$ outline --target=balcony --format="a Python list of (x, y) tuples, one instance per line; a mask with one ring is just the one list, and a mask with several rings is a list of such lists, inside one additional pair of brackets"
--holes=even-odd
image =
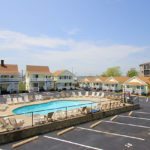
[(21, 81), (21, 78), (0, 78), (0, 82), (17, 82)]
[(48, 82), (49, 80), (49, 82), (53, 80), (49, 78), (30, 78), (30, 81), (35, 82), (39, 81)]

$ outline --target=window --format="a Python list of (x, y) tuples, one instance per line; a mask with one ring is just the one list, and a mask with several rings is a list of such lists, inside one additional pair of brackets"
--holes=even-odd
[(35, 75), (35, 78), (38, 78), (38, 75)]
[(140, 89), (140, 86), (137, 86), (137, 89)]
[(38, 87), (38, 83), (33, 83), (33, 87)]
[(141, 89), (144, 89), (144, 86), (141, 86)]

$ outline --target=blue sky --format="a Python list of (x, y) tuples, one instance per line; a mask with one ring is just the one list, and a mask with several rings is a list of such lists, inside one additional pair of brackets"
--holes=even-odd
[(1, 58), (5, 59), (7, 63), (18, 63), (20, 69), (24, 69), (26, 64), (43, 65), (48, 65), (52, 71), (59, 69), (73, 69), (77, 75), (93, 75), (102, 73), (107, 67), (116, 66), (121, 66), (123, 73), (131, 67), (138, 67), (139, 64), (150, 60), (150, 50), (150, 29), (149, 31), (150, 23), (150, 8), (149, 10), (150, 0), (12, 0), (0, 0), (0, 48)]

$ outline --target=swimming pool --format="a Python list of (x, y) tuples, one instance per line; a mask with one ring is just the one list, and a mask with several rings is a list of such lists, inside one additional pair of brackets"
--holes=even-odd
[(31, 105), (25, 106), (20, 107), (13, 110), (14, 115), (15, 114), (19, 114), (26, 113), (34, 112), (34, 114), (46, 114), (50, 112), (55, 112), (59, 110), (66, 110), (66, 106), (68, 111), (69, 110), (82, 107), (87, 106), (91, 107), (91, 105), (95, 105), (96, 104), (88, 100), (81, 101), (77, 100), (76, 101), (74, 100), (56, 100), (58, 101), (53, 101), (45, 103)]

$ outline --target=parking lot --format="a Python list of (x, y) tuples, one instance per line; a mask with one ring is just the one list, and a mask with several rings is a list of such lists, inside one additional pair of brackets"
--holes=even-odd
[[(76, 126), (75, 129), (72, 130), (60, 136), (56, 136), (59, 131), (52, 132), (44, 135), (40, 135), (38, 139), (27, 144), (25, 144), (17, 148), (19, 150), (42, 150), (49, 150), (47, 149), (54, 150), (102, 150), (100, 149), (109, 150), (124, 150), (128, 149), (132, 150), (136, 149), (137, 150), (149, 150), (150, 148), (150, 99), (140, 98), (140, 101), (141, 109), (134, 111), (131, 113), (126, 113), (118, 115), (115, 119), (111, 121), (112, 117), (101, 120), (103, 121), (95, 127), (94, 128), (90, 128), (91, 125), (99, 121), (99, 120)], [(13, 144), (18, 142), (14, 142), (9, 144), (0, 146), (1, 149), (5, 150), (9, 150)]]

